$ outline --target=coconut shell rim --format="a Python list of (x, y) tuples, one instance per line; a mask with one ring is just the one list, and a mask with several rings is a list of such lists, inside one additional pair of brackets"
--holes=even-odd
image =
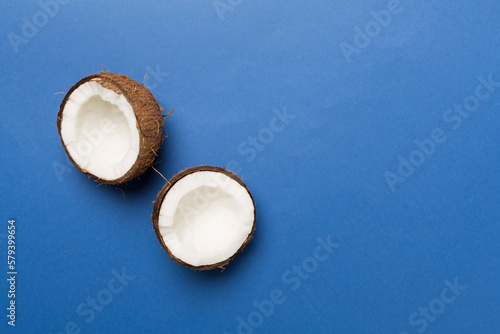
[[(201, 165), (182, 170), (171, 178), (162, 188), (158, 194), (154, 204), (152, 215), (153, 228), (154, 228), (156, 237), (164, 250), (174, 262), (194, 270), (197, 271), (201, 271), (210, 270), (218, 268), (222, 269), (244, 249), (252, 239), (255, 231), (256, 217), (256, 209), (254, 199), (249, 189), (239, 176), (227, 170), (223, 167), (220, 167), (208, 165)], [(230, 257), (222, 261), (208, 265), (194, 266), (183, 261), (175, 256), (166, 245), (161, 234), (160, 234), (158, 222), (160, 210), (164, 199), (169, 190), (180, 180), (186, 176), (200, 171), (209, 171), (222, 173), (234, 180), (244, 188), (245, 188), (252, 201), (254, 214), (253, 225), (251, 230), (247, 237), (238, 250)]]
[[(138, 171), (140, 163), (141, 162), (139, 157), (142, 147), (140, 147), (137, 158), (134, 163), (124, 175), (116, 179), (110, 180), (101, 178), (94, 174), (80, 167), (72, 157), (67, 148), (61, 133), (61, 125), (63, 117), (63, 112), (69, 98), (74, 91), (83, 84), (90, 81), (102, 81), (110, 83), (114, 87), (126, 98), (128, 103), (132, 106), (136, 123), (136, 127), (139, 134), (140, 144), (143, 140), (144, 135), (141, 128), (136, 110), (136, 105), (134, 101), (123, 86), (108, 76), (112, 76), (121, 77), (134, 82), (146, 89), (150, 96), (160, 108), (158, 102), (149, 89), (135, 80), (123, 74), (104, 72), (99, 73), (95, 73), (84, 77), (72, 86), (65, 95), (60, 105), (57, 117), (57, 121), (58, 133), (63, 147), (67, 156), (78, 171), (90, 177), (94, 178), (96, 182), (109, 185), (118, 185), (132, 180), (144, 173)], [(163, 130), (159, 133), (160, 141), (159, 147), (163, 140)]]

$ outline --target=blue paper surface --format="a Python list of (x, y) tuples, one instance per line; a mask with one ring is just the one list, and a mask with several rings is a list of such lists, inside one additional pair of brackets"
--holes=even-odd
[[(500, 334), (500, 234), (500, 134), (500, 7), (496, 1), (331, 1), (193, 0), (124, 2), (44, 0), (0, 3), (1, 166), (0, 171), (0, 333), (471, 333)], [(166, 137), (155, 166), (167, 178), (188, 167), (206, 164), (228, 167), (242, 177), (255, 198), (257, 213), (256, 237), (224, 271), (196, 272), (174, 263), (159, 245), (151, 224), (152, 203), (165, 181), (152, 170), (123, 187), (101, 186), (74, 169), (62, 148), (55, 122), (64, 93), (81, 78), (104, 68), (144, 81), (166, 111), (175, 110), (165, 121)], [(15, 297), (9, 297), (8, 238), (10, 225), (15, 225)], [(15, 327), (10, 324), (8, 305), (15, 299)]]

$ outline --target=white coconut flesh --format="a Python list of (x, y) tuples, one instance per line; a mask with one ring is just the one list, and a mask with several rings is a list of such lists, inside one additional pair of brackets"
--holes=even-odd
[(102, 179), (109, 180), (115, 180), (125, 175), (137, 160), (140, 146), (140, 139), (133, 108), (124, 95), (118, 94), (94, 81), (90, 81), (81, 85), (73, 91), (67, 100), (62, 114), (61, 129), (61, 137), (71, 157), (81, 168)]
[(194, 266), (212, 265), (226, 260), (233, 256), (240, 248), (252, 231), (254, 222), (254, 204), (246, 188), (230, 177), (222, 173), (210, 171), (199, 171), (188, 175), (177, 181), (165, 195), (160, 209), (158, 221), (159, 231), (165, 244), (173, 255), (187, 264)]

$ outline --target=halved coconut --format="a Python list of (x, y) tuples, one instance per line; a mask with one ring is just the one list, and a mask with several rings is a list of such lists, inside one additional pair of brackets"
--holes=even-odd
[(160, 191), (154, 204), (152, 219), (156, 235), (163, 248), (174, 261), (195, 270), (208, 270), (216, 268), (222, 268), (240, 252), (252, 240), (255, 227), (256, 214), (253, 198), (247, 187), (238, 176), (220, 167), (208, 166), (200, 166), (187, 169), (174, 176)]
[(103, 72), (84, 77), (70, 89), (62, 101), (58, 115), (57, 125), (62, 144), (74, 166), (83, 173), (94, 178), (101, 183), (110, 184), (119, 184), (130, 180), (143, 173), (153, 163), (163, 139), (163, 121), (160, 106), (147, 87), (124, 75)]

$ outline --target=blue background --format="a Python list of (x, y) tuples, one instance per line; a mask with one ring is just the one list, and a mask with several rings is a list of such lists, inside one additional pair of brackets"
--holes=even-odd
[[(43, 9), (36, 1), (0, 3), (1, 206), (0, 243), (0, 333), (59, 333), (74, 325), (83, 333), (237, 333), (240, 318), (247, 323), (239, 332), (275, 333), (500, 333), (499, 160), (500, 88), (496, 88), (469, 117), (445, 121), (446, 110), (474, 95), (480, 76), (500, 81), (500, 7), (496, 1), (401, 1), (389, 24), (371, 33), (369, 44), (346, 57), (341, 48), (343, 42), (355, 47), (356, 26), (363, 30), (374, 20), (372, 13), (387, 9), (388, 0), (346, 1), (181, 0), (173, 1), (74, 1), (47, 9), (54, 15), (40, 14)], [(232, 167), (245, 181), (255, 197), (258, 218), (255, 239), (224, 271), (194, 272), (173, 262), (157, 243), (150, 218), (154, 198), (165, 182), (154, 170), (121, 188), (99, 186), (71, 166), (60, 143), (55, 121), (65, 91), (82, 77), (102, 70), (102, 65), (142, 82), (147, 71), (146, 83), (166, 111), (175, 110), (164, 124), (168, 134), (155, 167), (168, 178), (187, 167), (206, 164)], [(7, 325), (7, 219), (17, 219), (17, 327)], [(407, 161), (419, 142), (429, 138), (435, 129), (442, 129), (446, 138), (405, 180), (390, 187), (384, 173), (398, 174), (399, 156)], [(89, 298), (96, 298), (122, 269), (131, 279), (94, 318), (78, 315), (77, 308)], [(432, 321), (418, 315), (412, 325), (409, 316), (439, 299), (448, 279), (468, 287)], [(329, 238), (340, 246), (304, 279), (288, 272), (295, 266), (308, 265), (320, 238)], [(250, 137), (265, 136), (276, 110), (296, 116), (253, 154), (247, 153)], [(260, 320), (253, 301), (269, 300), (274, 290), (281, 290), (285, 300)], [(23, 36), (23, 24), (35, 21), (41, 26), (27, 38)], [(299, 279), (299, 288), (283, 277)], [(14, 34), (24, 41), (11, 43)]]

